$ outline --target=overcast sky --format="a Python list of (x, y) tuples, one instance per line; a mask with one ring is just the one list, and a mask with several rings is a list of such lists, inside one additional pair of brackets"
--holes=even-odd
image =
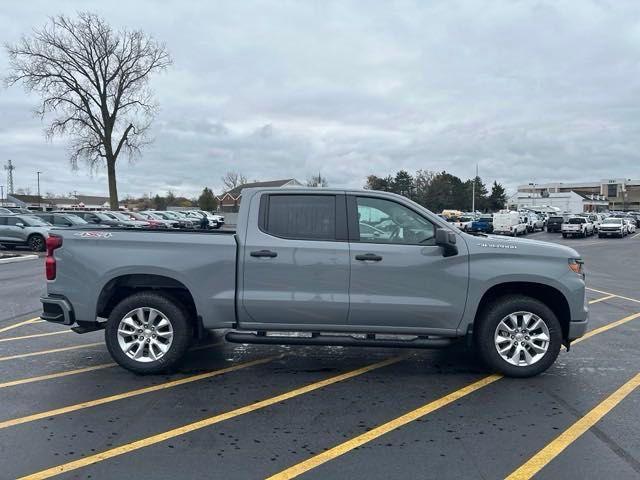
[[(293, 177), (303, 181), (318, 170), (335, 187), (361, 187), (367, 174), (387, 175), (401, 169), (446, 170), (464, 178), (473, 176), (476, 162), (486, 182), (496, 179), (513, 190), (519, 183), (640, 177), (640, 4), (636, 1), (424, 1), (410, 2), (248, 1), (152, 2), (112, 0), (108, 2), (32, 1), (2, 2), (0, 9), (0, 42), (14, 42), (52, 15), (86, 9), (102, 15), (115, 27), (140, 28), (166, 44), (175, 62), (169, 71), (153, 78), (151, 84), (161, 108), (153, 128), (154, 142), (133, 165), (120, 158), (118, 175), (120, 196), (172, 190), (179, 194), (196, 195), (205, 185), (221, 191), (221, 175), (235, 169), (254, 181)], [(11, 158), (16, 166), (15, 187), (36, 189), (36, 170), (44, 171), (41, 192), (107, 194), (106, 175), (102, 172), (93, 175), (83, 166), (76, 172), (70, 171), (65, 139), (46, 142), (41, 120), (32, 114), (38, 97), (26, 95), (19, 86), (0, 90), (0, 164)], [(7, 71), (7, 53), (0, 51), (0, 75)], [(6, 184), (2, 170), (0, 184)]]

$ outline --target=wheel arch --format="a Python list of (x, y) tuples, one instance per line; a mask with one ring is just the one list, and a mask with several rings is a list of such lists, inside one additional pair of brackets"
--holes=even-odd
[(144, 291), (160, 292), (180, 302), (187, 310), (190, 318), (194, 323), (194, 331), (200, 334), (202, 330), (202, 322), (192, 294), (185, 284), (174, 278), (164, 275), (163, 274), (125, 274), (110, 279), (103, 287), (99, 295), (96, 307), (96, 316), (107, 318), (118, 303), (132, 294)]
[(561, 325), (563, 338), (565, 340), (568, 338), (571, 315), (569, 303), (563, 293), (555, 287), (541, 283), (520, 281), (511, 281), (494, 285), (487, 290), (483, 295), (479, 303), (475, 314), (474, 323), (478, 322), (487, 306), (504, 296), (513, 295), (522, 295), (537, 299), (546, 305), (553, 311)]

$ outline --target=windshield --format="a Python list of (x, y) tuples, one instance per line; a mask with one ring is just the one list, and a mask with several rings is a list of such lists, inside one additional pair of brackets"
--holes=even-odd
[(34, 216), (23, 216), (25, 217), (20, 217), (20, 218), (23, 222), (24, 223), (29, 226), (50, 226), (50, 223), (46, 222), (39, 218)]
[(108, 215), (103, 212), (90, 212), (92, 213), (96, 216), (103, 221), (107, 221), (115, 219), (114, 218)]
[(88, 222), (81, 218), (75, 215), (71, 214), (68, 214), (63, 217), (71, 223), (75, 225), (83, 225), (88, 223)]
[(117, 219), (125, 221), (129, 221), (130, 219), (131, 218), (127, 215), (120, 212), (109, 212), (108, 214), (116, 218)]
[(622, 219), (618, 218), (608, 218), (604, 220), (604, 223), (613, 224), (617, 224), (619, 225), (623, 223)]

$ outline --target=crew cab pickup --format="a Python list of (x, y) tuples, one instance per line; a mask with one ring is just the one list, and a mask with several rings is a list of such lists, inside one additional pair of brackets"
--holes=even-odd
[(536, 375), (553, 364), (561, 348), (585, 333), (588, 319), (583, 262), (576, 251), (565, 246), (535, 241), (466, 234), (408, 198), (385, 192), (318, 189), (260, 189), (244, 189), (236, 231), (212, 231), (121, 229), (95, 230), (53, 229), (47, 243), (46, 271), (48, 292), (42, 298), (44, 320), (69, 325), (78, 333), (103, 329), (110, 354), (121, 366), (139, 373), (158, 373), (178, 363), (195, 339), (212, 329), (226, 329), (225, 340), (238, 343), (443, 348), (466, 338), (491, 370), (518, 377)]
[(567, 221), (562, 224), (561, 229), (562, 235), (565, 239), (569, 236), (575, 236), (586, 237), (594, 234), (595, 230), (594, 225), (589, 218), (585, 217), (577, 216), (576, 217), (572, 217)]

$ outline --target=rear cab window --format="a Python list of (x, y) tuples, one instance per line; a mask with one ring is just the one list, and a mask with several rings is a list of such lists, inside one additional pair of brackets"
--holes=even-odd
[(259, 227), (264, 233), (284, 239), (327, 241), (346, 240), (346, 235), (339, 234), (346, 226), (346, 220), (341, 213), (345, 208), (339, 208), (338, 198), (344, 203), (344, 195), (322, 194), (317, 195), (299, 194), (266, 194), (261, 197)]

